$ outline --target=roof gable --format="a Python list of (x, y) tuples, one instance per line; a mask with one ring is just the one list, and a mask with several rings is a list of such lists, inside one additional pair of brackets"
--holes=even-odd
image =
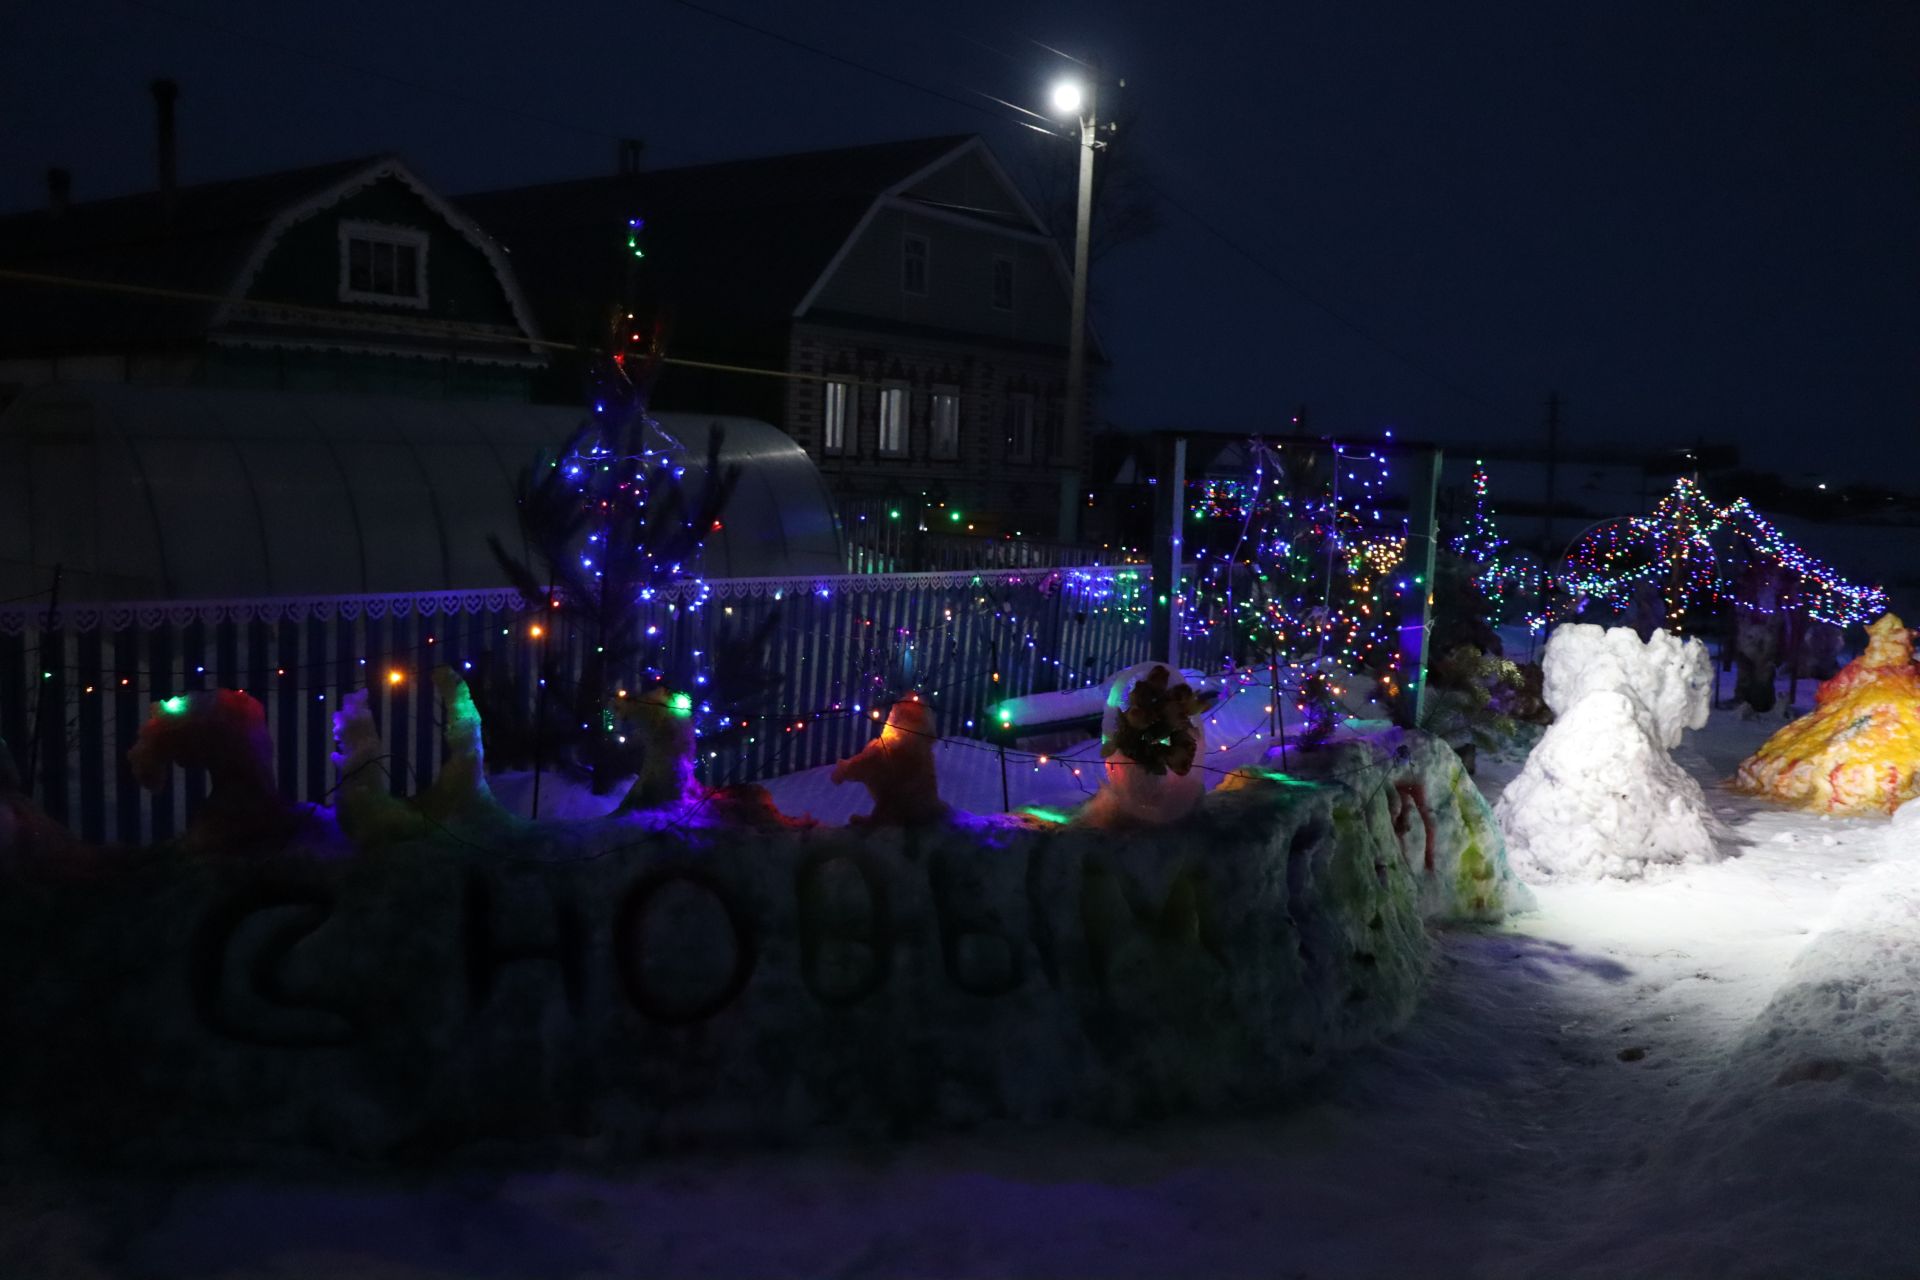
[[(878, 199), (970, 142), (964, 134), (620, 175), (461, 196), (459, 204), (506, 246), (548, 336), (586, 343), (603, 342), (612, 305), (628, 295), (642, 308), (666, 309), (675, 338), (708, 352), (739, 351), (784, 330), (793, 312)], [(627, 219), (644, 218), (644, 261), (637, 262), (624, 248)]]
[[(296, 276), (287, 248), (294, 247), (302, 267), (332, 276), (338, 270), (339, 252), (332, 225), (350, 214), (385, 222), (395, 218), (417, 226), (418, 221), (436, 222), (468, 250), (467, 258), (483, 265), (503, 306), (497, 312), (485, 304), (496, 301), (470, 285), (463, 300), (480, 303), (481, 313), (441, 317), (474, 328), (496, 329), (497, 340), (538, 337), (532, 312), (501, 249), (468, 215), (432, 191), (397, 159), (389, 157), (374, 161), (278, 211), (262, 231), (223, 295), (230, 300), (215, 310), (209, 327), (226, 333), (244, 326), (259, 335), (258, 304), (295, 301), (286, 294)], [(382, 307), (341, 303), (341, 310), (378, 317)], [(428, 257), (428, 271), (441, 278), (444, 254)], [(311, 328), (321, 318), (308, 316), (300, 322)], [(427, 302), (432, 306), (433, 292), (429, 286)]]
[[(366, 158), (178, 189), (169, 196), (156, 191), (69, 206), (60, 212), (36, 211), (0, 217), (0, 266), (57, 280), (96, 281), (112, 290), (0, 280), (0, 350), (10, 354), (62, 354), (90, 350), (121, 350), (192, 344), (235, 322), (235, 299), (250, 296), (259, 269), (288, 228), (379, 182), (398, 184), (485, 260), (521, 339), (535, 335), (531, 316), (503, 254), (468, 217), (427, 188), (394, 157)], [(255, 302), (291, 300), (260, 297)]]

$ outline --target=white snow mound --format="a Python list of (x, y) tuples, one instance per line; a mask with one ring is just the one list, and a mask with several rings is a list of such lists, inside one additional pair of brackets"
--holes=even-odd
[(1630, 695), (1612, 689), (1589, 694), (1549, 729), (1495, 808), (1513, 867), (1524, 880), (1639, 878), (1658, 866), (1715, 860), (1714, 823), (1700, 785), (1675, 763), (1642, 722), (1643, 713)]
[(1565, 624), (1553, 631), (1543, 663), (1546, 699), (1558, 717), (1531, 753), (1519, 777), (1508, 786), (1495, 809), (1513, 867), (1523, 877), (1537, 880), (1618, 878), (1634, 879), (1688, 862), (1717, 860), (1716, 823), (1701, 788), (1667, 753), (1688, 729), (1702, 728), (1710, 711), (1712, 671), (1705, 645), (1657, 631), (1643, 644), (1631, 629)]

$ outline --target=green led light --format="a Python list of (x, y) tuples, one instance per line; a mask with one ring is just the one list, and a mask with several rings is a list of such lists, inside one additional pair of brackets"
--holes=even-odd
[(888, 514), (890, 519), (898, 520), (901, 515), (900, 511), (897, 509), (891, 509)]
[(1034, 806), (1020, 810), (1025, 815), (1050, 824), (1063, 824), (1070, 821), (1070, 815), (1057, 809)]
[(668, 707), (675, 716), (682, 718), (690, 717), (692, 713), (692, 701), (690, 695), (683, 692), (671, 694), (668, 700)]
[(962, 512), (955, 510), (950, 513), (950, 522), (959, 522), (962, 518)]
[(176, 695), (163, 700), (160, 705), (163, 712), (172, 715), (183, 713), (187, 709), (188, 701), (184, 695)]

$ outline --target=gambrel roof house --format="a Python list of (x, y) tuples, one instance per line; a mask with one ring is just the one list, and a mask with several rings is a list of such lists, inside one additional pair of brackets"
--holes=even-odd
[(0, 386), (28, 386), (78, 377), (129, 382), (432, 392), (441, 389), (524, 396), (528, 373), (543, 362), (529, 308), (499, 247), (464, 213), (436, 194), (396, 157), (365, 158), (224, 182), (159, 190), (87, 203), (67, 202), (64, 175), (55, 173), (48, 207), (0, 219), (0, 285)]
[[(1034, 507), (1052, 521), (1061, 480), (1078, 481), (1082, 431), (1062, 420), (1072, 277), (1060, 247), (981, 138), (962, 134), (655, 171), (636, 171), (461, 197), (459, 204), (506, 247), (544, 335), (564, 343), (603, 345), (613, 319), (631, 309), (643, 329), (660, 324), (668, 357), (700, 363), (669, 365), (659, 378), (657, 405), (749, 414), (779, 424), (814, 455), (842, 489), (940, 490), (971, 505)], [(550, 395), (572, 395), (579, 378), (564, 357), (555, 360)]]

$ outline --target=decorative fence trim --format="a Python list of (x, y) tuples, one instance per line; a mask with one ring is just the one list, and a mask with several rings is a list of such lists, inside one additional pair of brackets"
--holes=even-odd
[[(420, 617), (486, 612), (521, 612), (533, 606), (514, 588), (409, 593), (72, 604), (57, 607), (15, 606), (0, 608), (0, 635), (21, 635), (30, 628), (79, 632), (232, 623), (264, 623)], [(687, 580), (656, 592), (653, 599), (669, 602), (709, 599), (782, 598), (789, 594), (850, 590), (891, 592), (920, 588), (949, 589), (971, 585), (1016, 586), (1065, 579), (1092, 581), (1147, 573), (1144, 563), (1009, 569), (957, 570), (910, 573), (841, 574)]]

